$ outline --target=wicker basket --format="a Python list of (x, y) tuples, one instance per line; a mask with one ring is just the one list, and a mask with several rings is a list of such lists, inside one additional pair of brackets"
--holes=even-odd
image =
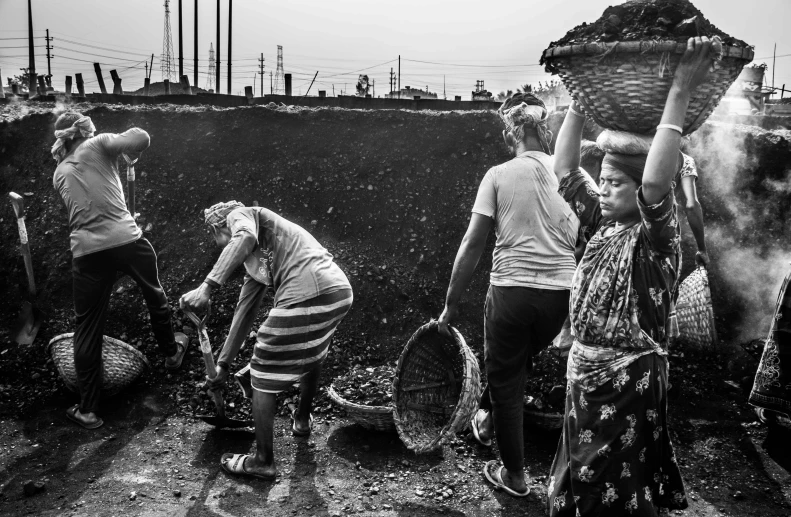
[[(570, 94), (599, 125), (605, 128), (640, 133), (652, 133), (660, 122), (675, 70), (687, 45), (673, 41), (638, 41), (628, 42), (595, 43), (555, 47), (545, 50), (543, 57), (548, 72), (558, 73)], [(729, 87), (755, 55), (751, 48), (724, 46), (722, 59), (715, 64), (715, 69), (704, 83), (693, 92), (684, 124), (684, 134), (689, 134), (699, 128), (715, 108)]]
[(395, 432), (396, 429), (393, 418), (393, 407), (389, 406), (371, 406), (358, 404), (348, 401), (340, 396), (331, 385), (327, 390), (328, 395), (333, 402), (341, 408), (345, 410), (349, 418), (356, 423), (367, 429), (388, 432)]
[(711, 347), (717, 340), (711, 296), (706, 268), (699, 266), (680, 284), (678, 299), (676, 305), (676, 312), (678, 320), (680, 342), (702, 348)]
[[(131, 384), (150, 366), (148, 361), (144, 355), (134, 347), (119, 340), (103, 335), (102, 359), (103, 363), (102, 386), (101, 397), (105, 398), (115, 395)], [(65, 333), (51, 339), (47, 347), (47, 351), (51, 356), (63, 381), (70, 390), (78, 392), (77, 377), (74, 362), (74, 354), (73, 333)]]
[(418, 329), (408, 341), (398, 360), (393, 391), (395, 405), (394, 422), (401, 439), (406, 446), (417, 453), (425, 453), (439, 448), (455, 434), (467, 425), (472, 415), (478, 408), (481, 390), (479, 369), (477, 360), (459, 332), (451, 327), (453, 340), (438, 333), (438, 323), (433, 320)]
[(556, 430), (562, 428), (564, 420), (564, 414), (557, 412), (544, 412), (526, 408), (524, 410), (524, 423), (530, 426), (548, 430)]

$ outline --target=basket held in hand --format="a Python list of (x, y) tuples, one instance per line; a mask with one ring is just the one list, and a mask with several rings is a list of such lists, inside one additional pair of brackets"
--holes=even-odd
[[(115, 395), (134, 382), (150, 365), (145, 356), (137, 349), (119, 340), (103, 335), (102, 357), (103, 367), (101, 398), (105, 398)], [(78, 392), (77, 376), (74, 363), (74, 333), (67, 333), (56, 336), (50, 340), (47, 349), (52, 358), (63, 381), (71, 391)]]
[[(604, 128), (639, 133), (653, 133), (660, 121), (676, 68), (688, 44), (672, 41), (636, 41), (628, 42), (594, 43), (553, 47), (544, 51), (543, 58), (548, 72), (557, 73), (570, 94), (597, 123)], [(706, 81), (693, 92), (683, 126), (685, 134), (690, 134), (700, 127), (716, 107), (725, 93), (747, 64), (752, 61), (755, 52), (750, 48), (723, 46), (722, 60), (716, 61)]]
[(346, 411), (347, 415), (351, 420), (367, 429), (388, 432), (395, 432), (396, 429), (393, 418), (393, 407), (389, 406), (371, 406), (354, 403), (342, 398), (335, 390), (332, 384), (327, 390), (328, 395), (335, 404)]
[(472, 415), (478, 408), (481, 390), (479, 369), (477, 360), (459, 332), (451, 327), (452, 339), (438, 333), (438, 323), (434, 319), (418, 329), (409, 339), (398, 360), (393, 389), (395, 408), (393, 415), (396, 428), (403, 443), (417, 453), (425, 453), (439, 448), (467, 425)]
[(678, 341), (701, 348), (711, 347), (717, 340), (711, 296), (706, 268), (699, 266), (680, 284), (676, 309), (679, 331)]

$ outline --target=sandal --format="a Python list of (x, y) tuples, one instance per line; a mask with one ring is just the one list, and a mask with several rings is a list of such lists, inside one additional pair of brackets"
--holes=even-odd
[(486, 410), (478, 410), (473, 416), (470, 423), (472, 433), (476, 441), (480, 444), (487, 447), (492, 447), (492, 439), (483, 440), (480, 435), (479, 425), (478, 418), (478, 414), (482, 411)]
[(312, 413), (309, 416), (309, 431), (301, 431), (297, 430), (294, 416), (297, 410), (296, 408), (291, 412), (292, 428), (292, 435), (298, 437), (308, 437), (311, 433), (314, 419)]
[(74, 405), (66, 410), (66, 414), (68, 419), (86, 429), (91, 430), (96, 429), (102, 426), (104, 422), (100, 417), (96, 422), (89, 424), (78, 418), (76, 414), (79, 408), (79, 403)]
[(175, 332), (175, 339), (177, 348), (177, 352), (172, 361), (170, 357), (165, 359), (165, 368), (168, 370), (176, 370), (180, 368), (187, 350), (189, 342), (189, 338), (184, 334), (180, 332)]
[(502, 489), (508, 494), (519, 498), (528, 496), (531, 488), (527, 487), (525, 492), (517, 492), (504, 484), (501, 474), (504, 467), (500, 464), (493, 473), (491, 467), (496, 466), (499, 462), (496, 460), (490, 460), (484, 465), (483, 474), (488, 481), (498, 489)]
[(252, 455), (246, 454), (235, 454), (225, 453), (221, 458), (221, 465), (222, 469), (231, 474), (248, 476), (270, 481), (275, 479), (276, 475), (266, 475), (247, 471), (244, 467), (245, 460)]

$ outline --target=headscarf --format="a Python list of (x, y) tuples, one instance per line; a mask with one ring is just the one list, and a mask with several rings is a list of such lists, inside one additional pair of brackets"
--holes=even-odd
[(635, 181), (639, 186), (642, 182), (642, 178), (647, 158), (646, 154), (627, 155), (629, 154), (613, 153), (607, 152), (602, 163), (602, 172), (606, 169), (614, 169), (627, 175)]
[[(546, 137), (548, 129), (547, 123), (548, 113), (542, 102), (537, 98), (533, 96), (526, 96), (522, 103), (504, 109), (502, 105), (498, 110), (498, 114), (508, 130), (512, 132), (518, 139), (524, 138), (524, 127), (535, 129), (542, 147), (547, 154), (551, 154), (549, 144)], [(530, 104), (524, 100), (531, 101)]]
[(217, 229), (224, 228), (227, 224), (226, 219), (230, 212), (237, 208), (246, 206), (238, 201), (230, 201), (228, 202), (224, 202), (218, 203), (204, 210), (205, 223), (210, 225)]
[(71, 127), (61, 130), (55, 130), (54, 135), (57, 139), (51, 149), (51, 153), (54, 159), (59, 163), (65, 158), (66, 152), (66, 141), (72, 140), (79, 135), (80, 137), (89, 138), (93, 137), (96, 129), (92, 122), (90, 117), (84, 116), (74, 122)]

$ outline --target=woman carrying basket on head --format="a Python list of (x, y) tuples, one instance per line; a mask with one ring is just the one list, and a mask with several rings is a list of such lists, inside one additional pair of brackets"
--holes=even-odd
[(572, 282), (570, 317), (575, 340), (568, 358), (566, 410), (563, 432), (550, 474), (548, 490), (548, 509), (551, 516), (631, 515), (656, 516), (658, 507), (687, 508), (686, 493), (670, 440), (667, 419), (667, 326), (671, 299), (677, 283), (680, 248), (675, 199), (671, 187), (678, 165), (682, 128), (692, 92), (704, 81), (711, 65), (712, 42), (707, 38), (692, 38), (674, 76), (661, 121), (647, 156), (608, 153), (603, 162), (600, 183), (602, 217), (609, 219), (591, 239)]

